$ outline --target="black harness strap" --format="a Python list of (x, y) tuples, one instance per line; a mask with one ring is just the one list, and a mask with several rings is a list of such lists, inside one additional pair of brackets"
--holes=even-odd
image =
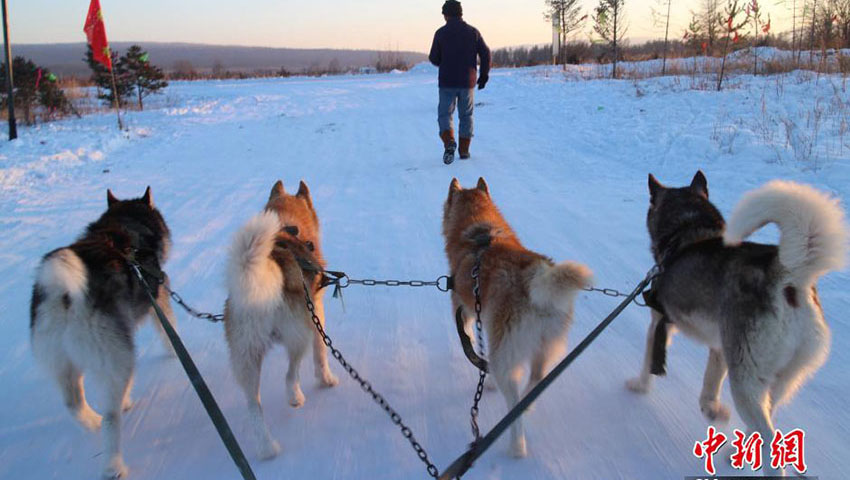
[(456, 327), (463, 351), (468, 360), (477, 368), (481, 371), (488, 372), (488, 363), (476, 353), (470, 339), (465, 330), (465, 319), (463, 313), (463, 307), (459, 306), (455, 314)]
[(157, 304), (150, 286), (142, 274), (142, 267), (134, 260), (128, 258), (128, 262), (145, 291), (153, 308), (197, 394), (229, 453), (240, 472), (243, 480), (257, 480), (246, 458), (214, 398), (176, 331), (171, 325)]

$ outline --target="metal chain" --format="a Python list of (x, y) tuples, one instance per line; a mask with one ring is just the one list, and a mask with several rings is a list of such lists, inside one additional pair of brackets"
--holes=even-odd
[(170, 289), (167, 285), (163, 284), (172, 299), (186, 311), (187, 313), (196, 318), (206, 320), (214, 323), (222, 321), (224, 318), (224, 314), (214, 314), (205, 312), (201, 312), (196, 310), (187, 304), (185, 302), (181, 296), (176, 292)]
[[(604, 295), (612, 297), (626, 297), (631, 296), (627, 293), (623, 293), (615, 289), (609, 288), (603, 288), (587, 287), (582, 290), (593, 292), (598, 292)], [(637, 305), (643, 307), (648, 305), (639, 301), (637, 297), (632, 300)]]
[(370, 382), (363, 378), (355, 368), (347, 362), (339, 350), (334, 347), (331, 338), (327, 335), (315, 310), (315, 306), (311, 298), (310, 290), (302, 274), (302, 280), (305, 296), (306, 305), (315, 327), (322, 338), (323, 343), (327, 346), (333, 356), (353, 379), (358, 382), (362, 390), (369, 394), (372, 398), (389, 416), (393, 424), (399, 427), (402, 434), (409, 442), (419, 458), (426, 466), (428, 474), (434, 478), (439, 478), (439, 470), (429, 459), (428, 454), (416, 439), (411, 430), (403, 421), (400, 415), (393, 409), (382, 395), (374, 390)]
[[(479, 348), (479, 356), (483, 358), (485, 354), (481, 314), (482, 308), (480, 290), (480, 274), (481, 252), (476, 253), (476, 262), (471, 272), (472, 277), (474, 282), (473, 291), (475, 298), (475, 308), (476, 318), (475, 323)], [(478, 406), (483, 394), (486, 375), (486, 370), (479, 369), (479, 378), (473, 400), (473, 404), (470, 409), (471, 423), (471, 429), (475, 442), (481, 438), (478, 422), (479, 407)]]
[(432, 286), (437, 288), (443, 292), (448, 292), (451, 288), (450, 277), (444, 275), (433, 281), (411, 280), (407, 281), (399, 280), (356, 279), (351, 279), (347, 275), (343, 277), (346, 281), (340, 284), (340, 288), (346, 288), (351, 285), (376, 286), (384, 286), (397, 287), (401, 286), (416, 287)]

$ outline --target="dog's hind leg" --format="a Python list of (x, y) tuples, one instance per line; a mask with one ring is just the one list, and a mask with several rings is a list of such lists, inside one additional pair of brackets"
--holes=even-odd
[(776, 378), (771, 385), (771, 414), (781, 405), (788, 402), (797, 390), (801, 387), (805, 380), (821, 367), (826, 360), (829, 353), (830, 331), (820, 315), (813, 312), (811, 317), (806, 318), (807, 321), (812, 320), (813, 329), (805, 335), (790, 361), (777, 373)]
[(720, 395), (723, 382), (727, 374), (727, 366), (723, 356), (722, 351), (715, 349), (709, 349), (709, 354), (704, 377), (702, 391), (699, 400), (701, 411), (708, 420), (724, 423), (728, 422), (730, 416), (730, 412), (728, 408), (720, 402)]
[[(332, 387), (338, 384), (338, 379), (330, 370), (328, 363), (327, 348), (322, 337), (314, 327), (311, 321), (311, 330), (313, 330), (313, 348), (314, 370), (315, 376), (321, 386), (328, 387)], [(323, 328), (325, 327), (325, 317), (322, 297), (317, 295), (314, 302), (315, 308), (315, 312)]]
[(232, 368), (237, 381), (241, 387), (245, 396), (249, 414), (249, 418), (255, 438), (259, 445), (259, 458), (268, 459), (275, 457), (280, 453), (281, 447), (272, 437), (265, 422), (260, 397), (260, 376), (262, 364), (267, 347), (259, 345), (247, 345), (239, 344), (229, 335), (228, 340)]
[(289, 359), (289, 363), (286, 378), (286, 385), (289, 398), (289, 402), (290, 406), (297, 408), (301, 407), (305, 401), (305, 397), (300, 386), (300, 375), (299, 373), (301, 360), (306, 352), (307, 344), (296, 341), (291, 341), (286, 343), (286, 348)]
[[(88, 404), (86, 398), (82, 372), (72, 361), (62, 345), (61, 334), (43, 327), (33, 329), (31, 338), (34, 357), (51, 374), (62, 394), (64, 403), (72, 416), (88, 431), (97, 431), (101, 426), (102, 418)], [(47, 320), (41, 320), (40, 325), (46, 324)]]
[[(170, 284), (170, 279), (166, 277), (164, 283), (158, 287), (156, 300), (157, 306), (161, 309), (169, 323), (176, 331), (177, 327), (177, 321), (172, 309), (170, 298), (167, 288)], [(168, 355), (177, 356), (165, 330), (153, 309), (151, 309), (150, 316), (155, 328), (157, 331), (163, 344), (163, 346)]]
[(535, 352), (531, 362), (530, 369), (529, 379), (523, 397), (541, 381), (558, 358), (564, 354), (566, 347), (565, 335), (561, 332), (554, 332), (550, 335), (546, 335), (542, 341), (539, 349)]
[[(759, 432), (764, 442), (762, 448), (762, 458), (771, 459), (769, 448), (774, 430), (770, 414), (771, 408), (770, 404), (769, 387), (755, 372), (752, 365), (744, 364), (730, 370), (730, 386), (737, 412), (748, 428), (747, 434), (748, 436), (755, 432)], [(783, 471), (770, 468), (770, 462), (766, 460), (763, 471), (764, 475), (782, 476)]]
[(65, 359), (57, 368), (54, 374), (62, 392), (64, 403), (74, 418), (88, 431), (95, 431), (101, 428), (102, 417), (93, 410), (87, 402), (85, 394), (83, 375), (69, 360)]
[[(662, 314), (654, 309), (651, 309), (651, 320), (647, 334), (645, 351), (643, 363), (638, 377), (632, 378), (626, 381), (626, 387), (633, 392), (638, 393), (647, 393), (652, 386), (653, 376), (651, 372), (653, 349), (656, 331), (659, 323), (663, 318)], [(674, 329), (670, 328), (668, 334), (671, 339)]]
[(104, 478), (113, 479), (125, 477), (128, 471), (124, 463), (121, 451), (121, 426), (122, 404), (131, 382), (134, 365), (134, 353), (131, 345), (113, 347), (105, 352), (105, 366), (94, 373), (97, 379), (104, 385), (105, 399), (105, 409), (103, 419), (104, 448), (106, 456), (106, 463), (103, 474)]
[[(517, 404), (520, 399), (519, 391), (521, 378), (523, 374), (523, 368), (519, 365), (502, 365), (495, 359), (491, 364), (496, 382), (504, 397), (508, 409), (512, 408)], [(522, 420), (522, 416), (519, 416), (511, 426), (511, 440), (510, 454), (516, 458), (522, 458), (527, 456), (526, 440)]]

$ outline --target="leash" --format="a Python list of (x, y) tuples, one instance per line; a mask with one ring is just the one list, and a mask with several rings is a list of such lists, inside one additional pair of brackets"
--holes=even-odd
[[(602, 293), (603, 295), (613, 297), (628, 297), (629, 294), (621, 292), (615, 289), (611, 288), (597, 288), (590, 286), (592, 287), (581, 288), (585, 291)], [(644, 303), (640, 302), (637, 297), (633, 298), (633, 302), (637, 305), (643, 307), (651, 306), (646, 302), (646, 296), (644, 296)]]
[(359, 372), (345, 359), (340, 351), (334, 346), (333, 342), (324, 329), (315, 311), (315, 305), (311, 298), (310, 289), (302, 273), (302, 280), (305, 296), (305, 302), (313, 323), (320, 336), (332, 355), (341, 365), (353, 380), (357, 381), (363, 391), (369, 394), (372, 398), (389, 416), (393, 424), (399, 427), (403, 437), (407, 439), (420, 460), (425, 464), (429, 477), (439, 478), (439, 470), (429, 459), (427, 452), (416, 439), (412, 431), (403, 421), (401, 417), (397, 412), (386, 400), (381, 394), (374, 390), (370, 382), (361, 376)]
[(660, 267), (654, 266), (645, 277), (625, 299), (557, 365), (525, 396), (502, 418), (490, 432), (479, 440), (473, 443), (468, 450), (459, 457), (447, 468), (443, 472), (438, 480), (448, 480), (460, 477), (470, 469), (474, 461), (480, 457), (498, 438), (554, 381), (611, 323), (647, 286), (660, 272)]
[(169, 322), (156, 302), (150, 286), (142, 274), (142, 267), (136, 260), (128, 258), (127, 261), (144, 289), (152, 306), (176, 353), (189, 379), (230, 455), (240, 472), (243, 480), (257, 480), (252, 469), (208, 387), (176, 331)]

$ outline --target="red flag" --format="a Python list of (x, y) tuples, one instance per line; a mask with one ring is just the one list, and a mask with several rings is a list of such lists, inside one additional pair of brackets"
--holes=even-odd
[(111, 55), (106, 35), (102, 12), (99, 0), (91, 0), (91, 1), (84, 28), (89, 44), (92, 48), (94, 60), (102, 64), (111, 71), (112, 67)]

